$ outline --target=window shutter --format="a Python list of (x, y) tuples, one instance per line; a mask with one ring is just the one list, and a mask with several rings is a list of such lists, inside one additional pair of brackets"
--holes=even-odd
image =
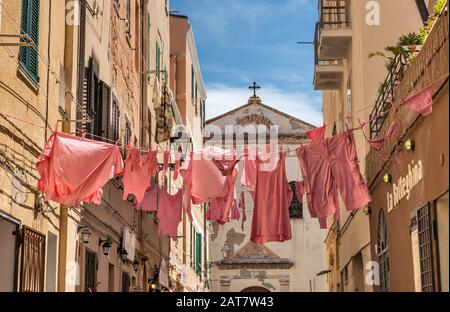
[(37, 83), (38, 79), (38, 51), (37, 49), (39, 37), (39, 15), (40, 5), (39, 0), (28, 0), (31, 1), (30, 16), (31, 17), (29, 25), (29, 35), (35, 44), (36, 45), (29, 48), (30, 53), (29, 68), (30, 73)]
[(31, 38), (35, 45), (28, 47), (23, 46), (19, 48), (19, 62), (22, 67), (25, 71), (28, 76), (34, 83), (38, 83), (38, 52), (37, 48), (39, 43), (39, 30), (40, 0), (22, 0), (21, 17), (21, 23), (20, 30), (21, 34), (27, 34)]
[(103, 82), (101, 83), (102, 87), (102, 91), (101, 89), (102, 95), (102, 101), (101, 105), (102, 107), (101, 136), (106, 137), (104, 138), (112, 139), (111, 122), (111, 90), (109, 86), (105, 83)]
[[(27, 34), (28, 32), (28, 19), (29, 13), (28, 15), (29, 9), (29, 1), (31, 0), (22, 0), (21, 24), (21, 29), (20, 33), (23, 34)], [(25, 47), (20, 47), (19, 56), (19, 60), (21, 64), (25, 67), (26, 67), (27, 61), (27, 56), (29, 48)]]
[(87, 129), (89, 133), (94, 133), (95, 125), (95, 120), (94, 116), (95, 108), (95, 82), (94, 71), (93, 60), (94, 59), (90, 58), (88, 67), (87, 76), (87, 103), (86, 108), (87, 118), (92, 120), (94, 122), (92, 122), (87, 125)]
[(197, 233), (195, 235), (195, 248), (196, 252), (195, 259), (195, 270), (197, 274), (201, 273), (202, 255), (201, 236), (201, 234)]

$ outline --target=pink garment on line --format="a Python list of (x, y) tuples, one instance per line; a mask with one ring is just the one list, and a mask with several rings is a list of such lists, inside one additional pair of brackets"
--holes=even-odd
[[(183, 205), (188, 214), (189, 219), (192, 220), (191, 211), (191, 200), (194, 205), (208, 203), (215, 199), (226, 199), (227, 203), (224, 213), (226, 217), (231, 209), (232, 202), (234, 198), (234, 184), (239, 170), (234, 169), (231, 176), (224, 176), (213, 160), (202, 153), (196, 154), (191, 153), (191, 154), (184, 164), (180, 171), (185, 183), (186, 189), (183, 199)], [(219, 154), (215, 154), (219, 158), (223, 156)]]
[(137, 202), (135, 203), (135, 207), (137, 210), (141, 210), (145, 212), (157, 212), (158, 208), (158, 195), (159, 187), (158, 185), (155, 185), (148, 187), (144, 195), (143, 199), (141, 203)]
[(149, 152), (147, 156), (140, 156), (140, 152), (136, 147), (128, 147), (127, 158), (125, 162), (125, 168), (123, 178), (124, 189), (123, 198), (125, 201), (129, 194), (133, 194), (138, 202), (142, 202), (145, 193), (149, 185), (151, 177), (153, 176), (158, 166), (155, 152)]
[(181, 189), (174, 195), (169, 195), (165, 189), (161, 189), (160, 193), (158, 209), (157, 215), (158, 221), (158, 234), (162, 236), (170, 236), (173, 240), (177, 240), (178, 226), (182, 219), (182, 203), (183, 195)]
[(260, 162), (259, 170), (266, 171), (273, 171), (277, 167), (278, 161), (278, 144), (270, 144), (272, 145), (265, 146), (264, 150), (250, 149), (247, 150), (246, 155), (243, 160), (243, 169), (241, 177), (241, 185), (247, 189), (251, 191), (255, 190), (256, 183), (257, 169), (257, 155), (259, 158), (259, 164)]
[(431, 85), (413, 95), (408, 98), (401, 103), (401, 105), (405, 105), (409, 107), (411, 109), (423, 115), (424, 116), (426, 116), (432, 113), (432, 107), (433, 85)]
[(103, 192), (101, 188), (111, 179), (123, 173), (123, 162), (121, 156), (119, 146), (108, 144), (98, 141), (90, 140), (57, 132), (53, 132), (40, 156), (36, 166), (40, 176), (38, 183), (38, 190), (44, 193), (46, 200), (51, 200), (61, 204), (75, 207), (79, 207), (81, 202), (101, 204), (101, 200)]
[(224, 215), (227, 208), (227, 199), (213, 199), (209, 205), (209, 208), (206, 214), (206, 218), (207, 220), (216, 222), (222, 225), (234, 220), (239, 220), (240, 216), (237, 205), (236, 200), (233, 200), (230, 212), (228, 216)]
[(348, 130), (342, 134), (324, 140), (324, 141), (303, 147), (297, 149), (297, 154), (304, 180), (305, 190), (307, 197), (308, 206), (311, 217), (316, 218), (325, 218), (329, 216), (333, 216), (339, 220), (338, 189), (340, 193), (347, 210), (352, 210), (357, 209), (366, 205), (372, 200), (366, 184), (360, 172), (352, 130)]
[[(287, 181), (285, 169), (285, 153), (282, 151), (277, 167), (273, 172), (257, 170), (257, 177), (255, 193), (255, 198), (252, 227), (251, 232), (251, 241), (258, 244), (262, 244), (270, 242), (283, 242), (292, 238), (289, 214), (289, 207), (293, 197), (293, 193)], [(258, 161), (258, 167), (262, 163)]]
[(323, 126), (319, 128), (315, 128), (314, 130), (306, 132), (308, 138), (314, 143), (324, 140), (326, 128), (325, 124), (324, 126)]

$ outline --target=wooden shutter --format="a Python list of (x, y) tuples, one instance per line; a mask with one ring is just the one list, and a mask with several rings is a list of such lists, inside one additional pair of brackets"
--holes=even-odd
[[(21, 24), (21, 28), (20, 33), (22, 34), (26, 34), (28, 33), (28, 29), (29, 3), (30, 0), (22, 0)], [(24, 47), (20, 47), (19, 54), (19, 62), (21, 63), (22, 67), (23, 65), (26, 69), (28, 49), (30, 48)]]
[(20, 30), (21, 34), (27, 34), (31, 38), (35, 45), (28, 47), (20, 47), (19, 52), (19, 62), (30, 80), (37, 84), (39, 75), (38, 70), (38, 63), (39, 26), (40, 4), (40, 0), (22, 0), (21, 17), (21, 28)]
[(101, 136), (110, 139), (112, 139), (111, 114), (111, 90), (109, 86), (105, 83), (101, 81), (101, 105), (102, 109), (101, 116), (102, 120), (101, 121)]
[(31, 18), (29, 24), (29, 35), (35, 44), (36, 45), (29, 48), (29, 52), (30, 50), (29, 69), (30, 73), (37, 83), (39, 74), (38, 71), (38, 51), (37, 49), (39, 37), (39, 20), (40, 0), (28, 0), (31, 1), (30, 14)]
[(202, 239), (201, 234), (197, 233), (195, 233), (195, 271), (198, 275), (199, 274), (201, 273), (202, 255)]

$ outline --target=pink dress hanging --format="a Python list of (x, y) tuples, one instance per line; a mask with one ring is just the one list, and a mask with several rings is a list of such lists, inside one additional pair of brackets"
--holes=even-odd
[[(252, 227), (251, 230), (251, 241), (258, 244), (262, 244), (270, 242), (283, 242), (291, 239), (292, 235), (289, 214), (289, 207), (293, 197), (293, 193), (287, 181), (285, 170), (285, 153), (281, 152), (277, 168), (273, 171), (264, 171), (258, 170), (255, 192), (255, 198)], [(259, 168), (260, 162), (257, 163)]]
[(38, 183), (38, 190), (44, 193), (46, 200), (51, 200), (61, 204), (76, 207), (82, 202), (100, 204), (103, 192), (101, 188), (111, 179), (123, 173), (123, 163), (118, 146), (104, 143), (99, 141), (90, 140), (57, 132), (54, 132), (51, 136), (39, 158), (36, 166), (40, 176)]

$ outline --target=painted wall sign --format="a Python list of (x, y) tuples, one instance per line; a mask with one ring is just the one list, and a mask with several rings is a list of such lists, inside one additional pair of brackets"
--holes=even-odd
[(391, 212), (405, 197), (408, 201), (410, 198), (411, 192), (414, 188), (423, 179), (424, 171), (423, 164), (420, 159), (416, 164), (413, 160), (411, 164), (408, 164), (408, 173), (404, 176), (400, 176), (396, 183), (392, 183), (392, 193), (388, 192), (387, 195), (387, 202), (388, 212)]

